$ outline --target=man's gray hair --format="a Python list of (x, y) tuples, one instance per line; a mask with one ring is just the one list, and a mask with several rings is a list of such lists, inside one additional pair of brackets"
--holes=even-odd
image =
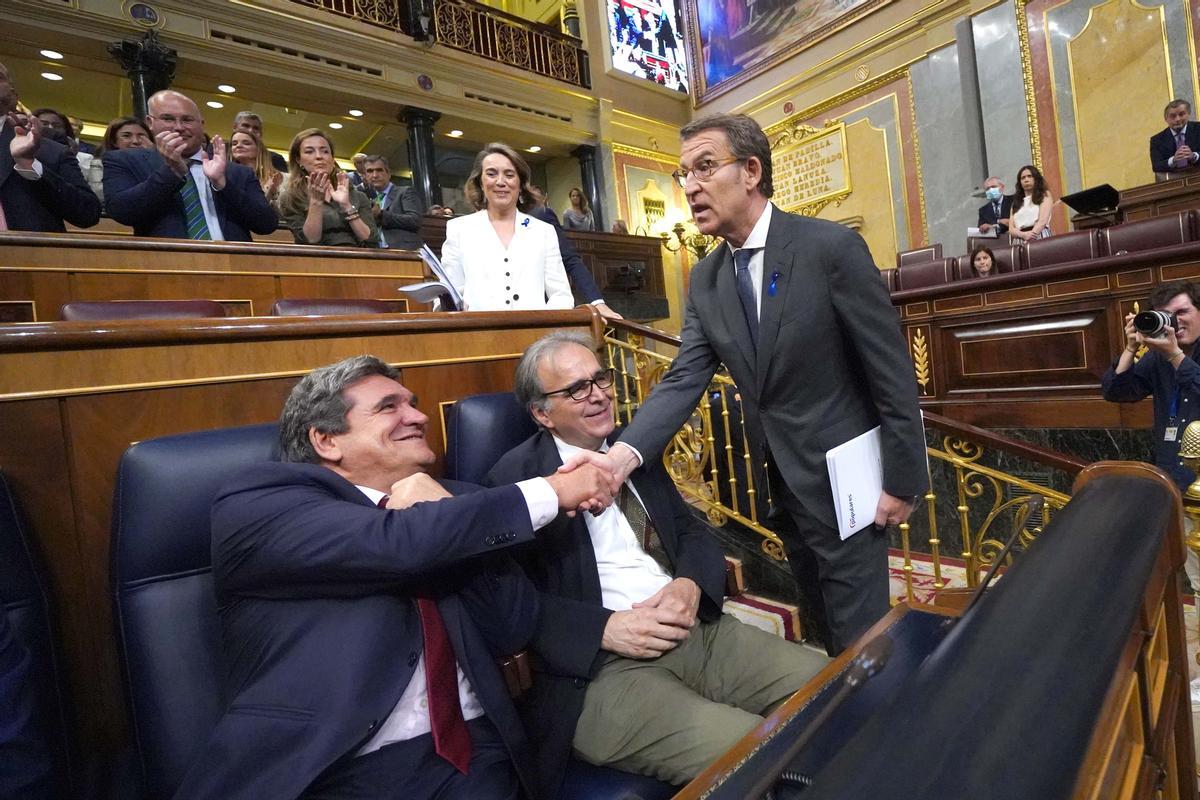
[(1190, 115), (1191, 109), (1191, 105), (1189, 101), (1181, 98), (1175, 98), (1164, 107), (1164, 118), (1171, 109), (1182, 106), (1186, 108)]
[(251, 111), (239, 111), (234, 118), (233, 124), (236, 126), (241, 120), (246, 119), (256, 121), (259, 125), (261, 127), (263, 123), (262, 119), (260, 115)]
[(400, 371), (374, 356), (360, 355), (312, 371), (298, 382), (287, 398), (280, 419), (281, 460), (285, 462), (320, 463), (320, 458), (309, 438), (310, 428), (319, 432), (337, 435), (345, 433), (349, 427), (346, 417), (350, 408), (343, 396), (344, 390), (368, 376), (379, 375), (399, 381)]
[(762, 166), (762, 175), (758, 188), (763, 197), (770, 198), (773, 194), (773, 172), (769, 142), (764, 132), (755, 120), (746, 115), (737, 114), (717, 113), (693, 121), (684, 126), (680, 132), (681, 141), (686, 141), (705, 131), (712, 130), (719, 130), (724, 132), (729, 142), (731, 155), (743, 162), (751, 157), (757, 157)]
[(384, 169), (390, 173), (390, 165), (388, 159), (382, 155), (369, 155), (365, 158), (364, 167), (377, 162), (382, 163)]
[(543, 359), (556, 353), (564, 346), (572, 344), (581, 346), (595, 353), (597, 348), (594, 339), (586, 334), (574, 331), (555, 331), (539, 339), (526, 350), (516, 369), (514, 384), (514, 392), (520, 405), (532, 413), (534, 409), (545, 411), (547, 407), (547, 402), (538, 374), (539, 367)]

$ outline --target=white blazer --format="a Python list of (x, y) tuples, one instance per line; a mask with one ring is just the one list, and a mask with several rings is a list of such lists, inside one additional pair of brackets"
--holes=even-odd
[(552, 226), (521, 212), (517, 212), (515, 234), (506, 250), (488, 218), (486, 209), (473, 214), (452, 219), (447, 222), (441, 261), (446, 274), (471, 311), (568, 309), (575, 305), (559, 250), (557, 234)]

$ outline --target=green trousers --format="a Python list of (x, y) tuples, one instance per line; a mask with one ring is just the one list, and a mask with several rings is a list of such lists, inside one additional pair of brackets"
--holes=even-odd
[(717, 622), (697, 625), (686, 640), (657, 659), (640, 660), (611, 655), (587, 689), (573, 744), (577, 756), (586, 761), (646, 775), (677, 784), (691, 780), (830, 662), (826, 656), (723, 615)]

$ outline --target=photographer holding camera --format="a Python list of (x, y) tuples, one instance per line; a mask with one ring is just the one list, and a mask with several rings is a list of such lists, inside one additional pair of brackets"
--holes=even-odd
[[(1170, 476), (1183, 493), (1194, 479), (1194, 473), (1182, 464), (1178, 454), (1184, 430), (1189, 422), (1200, 418), (1200, 365), (1194, 359), (1194, 345), (1200, 332), (1200, 287), (1189, 281), (1161, 285), (1151, 294), (1150, 301), (1154, 311), (1126, 315), (1125, 323), (1126, 341), (1124, 351), (1102, 378), (1102, 394), (1106, 400), (1116, 402), (1137, 402), (1153, 394), (1154, 410), (1153, 440), (1156, 465)], [(1200, 592), (1200, 560), (1189, 548), (1186, 567), (1194, 591)], [(1140, 360), (1134, 361), (1135, 354), (1142, 344), (1150, 348)], [(1185, 516), (1185, 527), (1190, 528), (1190, 519)]]

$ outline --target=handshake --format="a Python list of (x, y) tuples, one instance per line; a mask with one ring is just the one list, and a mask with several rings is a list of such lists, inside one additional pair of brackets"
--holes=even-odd
[(598, 514), (611, 505), (628, 475), (638, 464), (637, 456), (627, 447), (617, 444), (607, 453), (584, 451), (568, 459), (558, 471), (546, 478), (558, 497), (560, 508), (573, 517), (577, 511), (589, 511), (594, 514)]

